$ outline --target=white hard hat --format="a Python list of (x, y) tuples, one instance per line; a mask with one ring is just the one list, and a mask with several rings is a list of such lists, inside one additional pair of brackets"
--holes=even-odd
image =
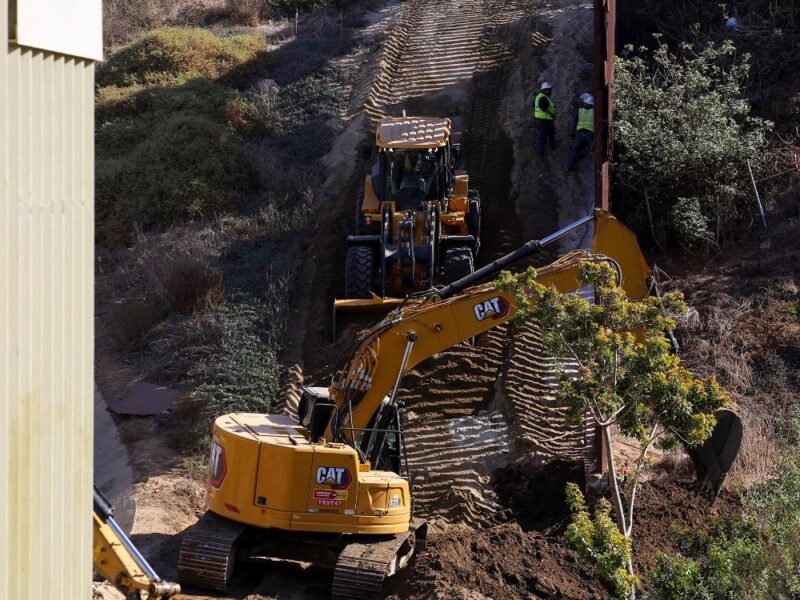
[(553, 88), (553, 84), (547, 81), (546, 81), (541, 84), (541, 90), (551, 89)]
[(580, 98), (581, 102), (585, 103), (587, 100), (587, 98), (591, 96), (589, 93), (582, 93), (579, 98)]
[(583, 96), (582, 97), (583, 102), (588, 105), (593, 106), (594, 106), (594, 96), (591, 94), (589, 94), (588, 93)]

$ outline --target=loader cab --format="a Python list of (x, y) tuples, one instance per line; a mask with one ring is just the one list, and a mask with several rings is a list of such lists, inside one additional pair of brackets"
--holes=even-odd
[(450, 146), (439, 148), (415, 149), (380, 149), (377, 163), (373, 169), (372, 186), (380, 199), (395, 202), (396, 210), (423, 210), (426, 202), (441, 202), (443, 211), (453, 186), (453, 160)]

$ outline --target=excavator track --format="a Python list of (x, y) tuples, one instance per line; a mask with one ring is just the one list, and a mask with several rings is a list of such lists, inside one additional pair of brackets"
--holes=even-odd
[(208, 511), (198, 522), (182, 536), (177, 568), (179, 580), (185, 584), (224, 593), (233, 571), (236, 552), (236, 542), (246, 526), (218, 516)]
[(385, 579), (396, 573), (406, 565), (415, 552), (424, 548), (427, 526), (424, 520), (415, 518), (408, 533), (396, 536), (387, 540), (363, 543), (355, 542), (347, 545), (340, 553), (334, 571), (331, 592), (331, 600), (366, 600), (377, 597), (381, 593)]

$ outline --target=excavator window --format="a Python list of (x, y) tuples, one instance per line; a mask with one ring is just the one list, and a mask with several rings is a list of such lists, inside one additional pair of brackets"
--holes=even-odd
[(377, 412), (359, 439), (358, 444), (363, 454), (367, 454), (372, 438), (374, 438), (372, 455), (367, 457), (377, 470), (387, 470), (401, 475), (403, 447), (401, 441), (400, 414), (398, 406), (386, 406), (381, 417), (381, 423), (376, 426)]

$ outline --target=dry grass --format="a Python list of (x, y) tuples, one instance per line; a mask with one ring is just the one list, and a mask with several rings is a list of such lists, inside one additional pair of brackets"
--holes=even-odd
[(184, 315), (189, 315), (211, 307), (220, 303), (224, 296), (224, 283), (221, 274), (215, 270), (193, 259), (185, 259), (173, 265), (164, 283), (165, 294), (170, 304), (175, 311)]
[(103, 35), (105, 48), (110, 48), (126, 42), (145, 31), (158, 26), (165, 22), (168, 17), (169, 11), (173, 4), (172, 0), (104, 0), (103, 5)]
[(231, 20), (234, 24), (250, 26), (258, 26), (261, 9), (261, 0), (226, 0), (226, 6)]
[(781, 463), (782, 455), (776, 443), (776, 432), (780, 429), (783, 415), (777, 415), (771, 411), (758, 410), (743, 404), (736, 409), (743, 423), (743, 439), (739, 454), (729, 474), (729, 481), (735, 485), (748, 486), (755, 483), (767, 480)]
[(692, 370), (704, 375), (715, 374), (732, 396), (733, 408), (741, 417), (744, 427), (743, 445), (730, 475), (732, 482), (747, 485), (767, 479), (781, 462), (781, 446), (786, 442), (786, 432), (794, 411), (800, 404), (800, 319), (797, 314), (800, 303), (800, 239), (797, 235), (799, 189), (784, 195), (779, 211), (767, 216), (773, 227), (765, 237), (751, 236), (725, 248), (725, 254), (705, 263), (704, 257), (696, 255), (680, 257), (667, 267), (674, 277), (667, 287), (684, 291), (691, 310), (677, 330), (683, 359)]

